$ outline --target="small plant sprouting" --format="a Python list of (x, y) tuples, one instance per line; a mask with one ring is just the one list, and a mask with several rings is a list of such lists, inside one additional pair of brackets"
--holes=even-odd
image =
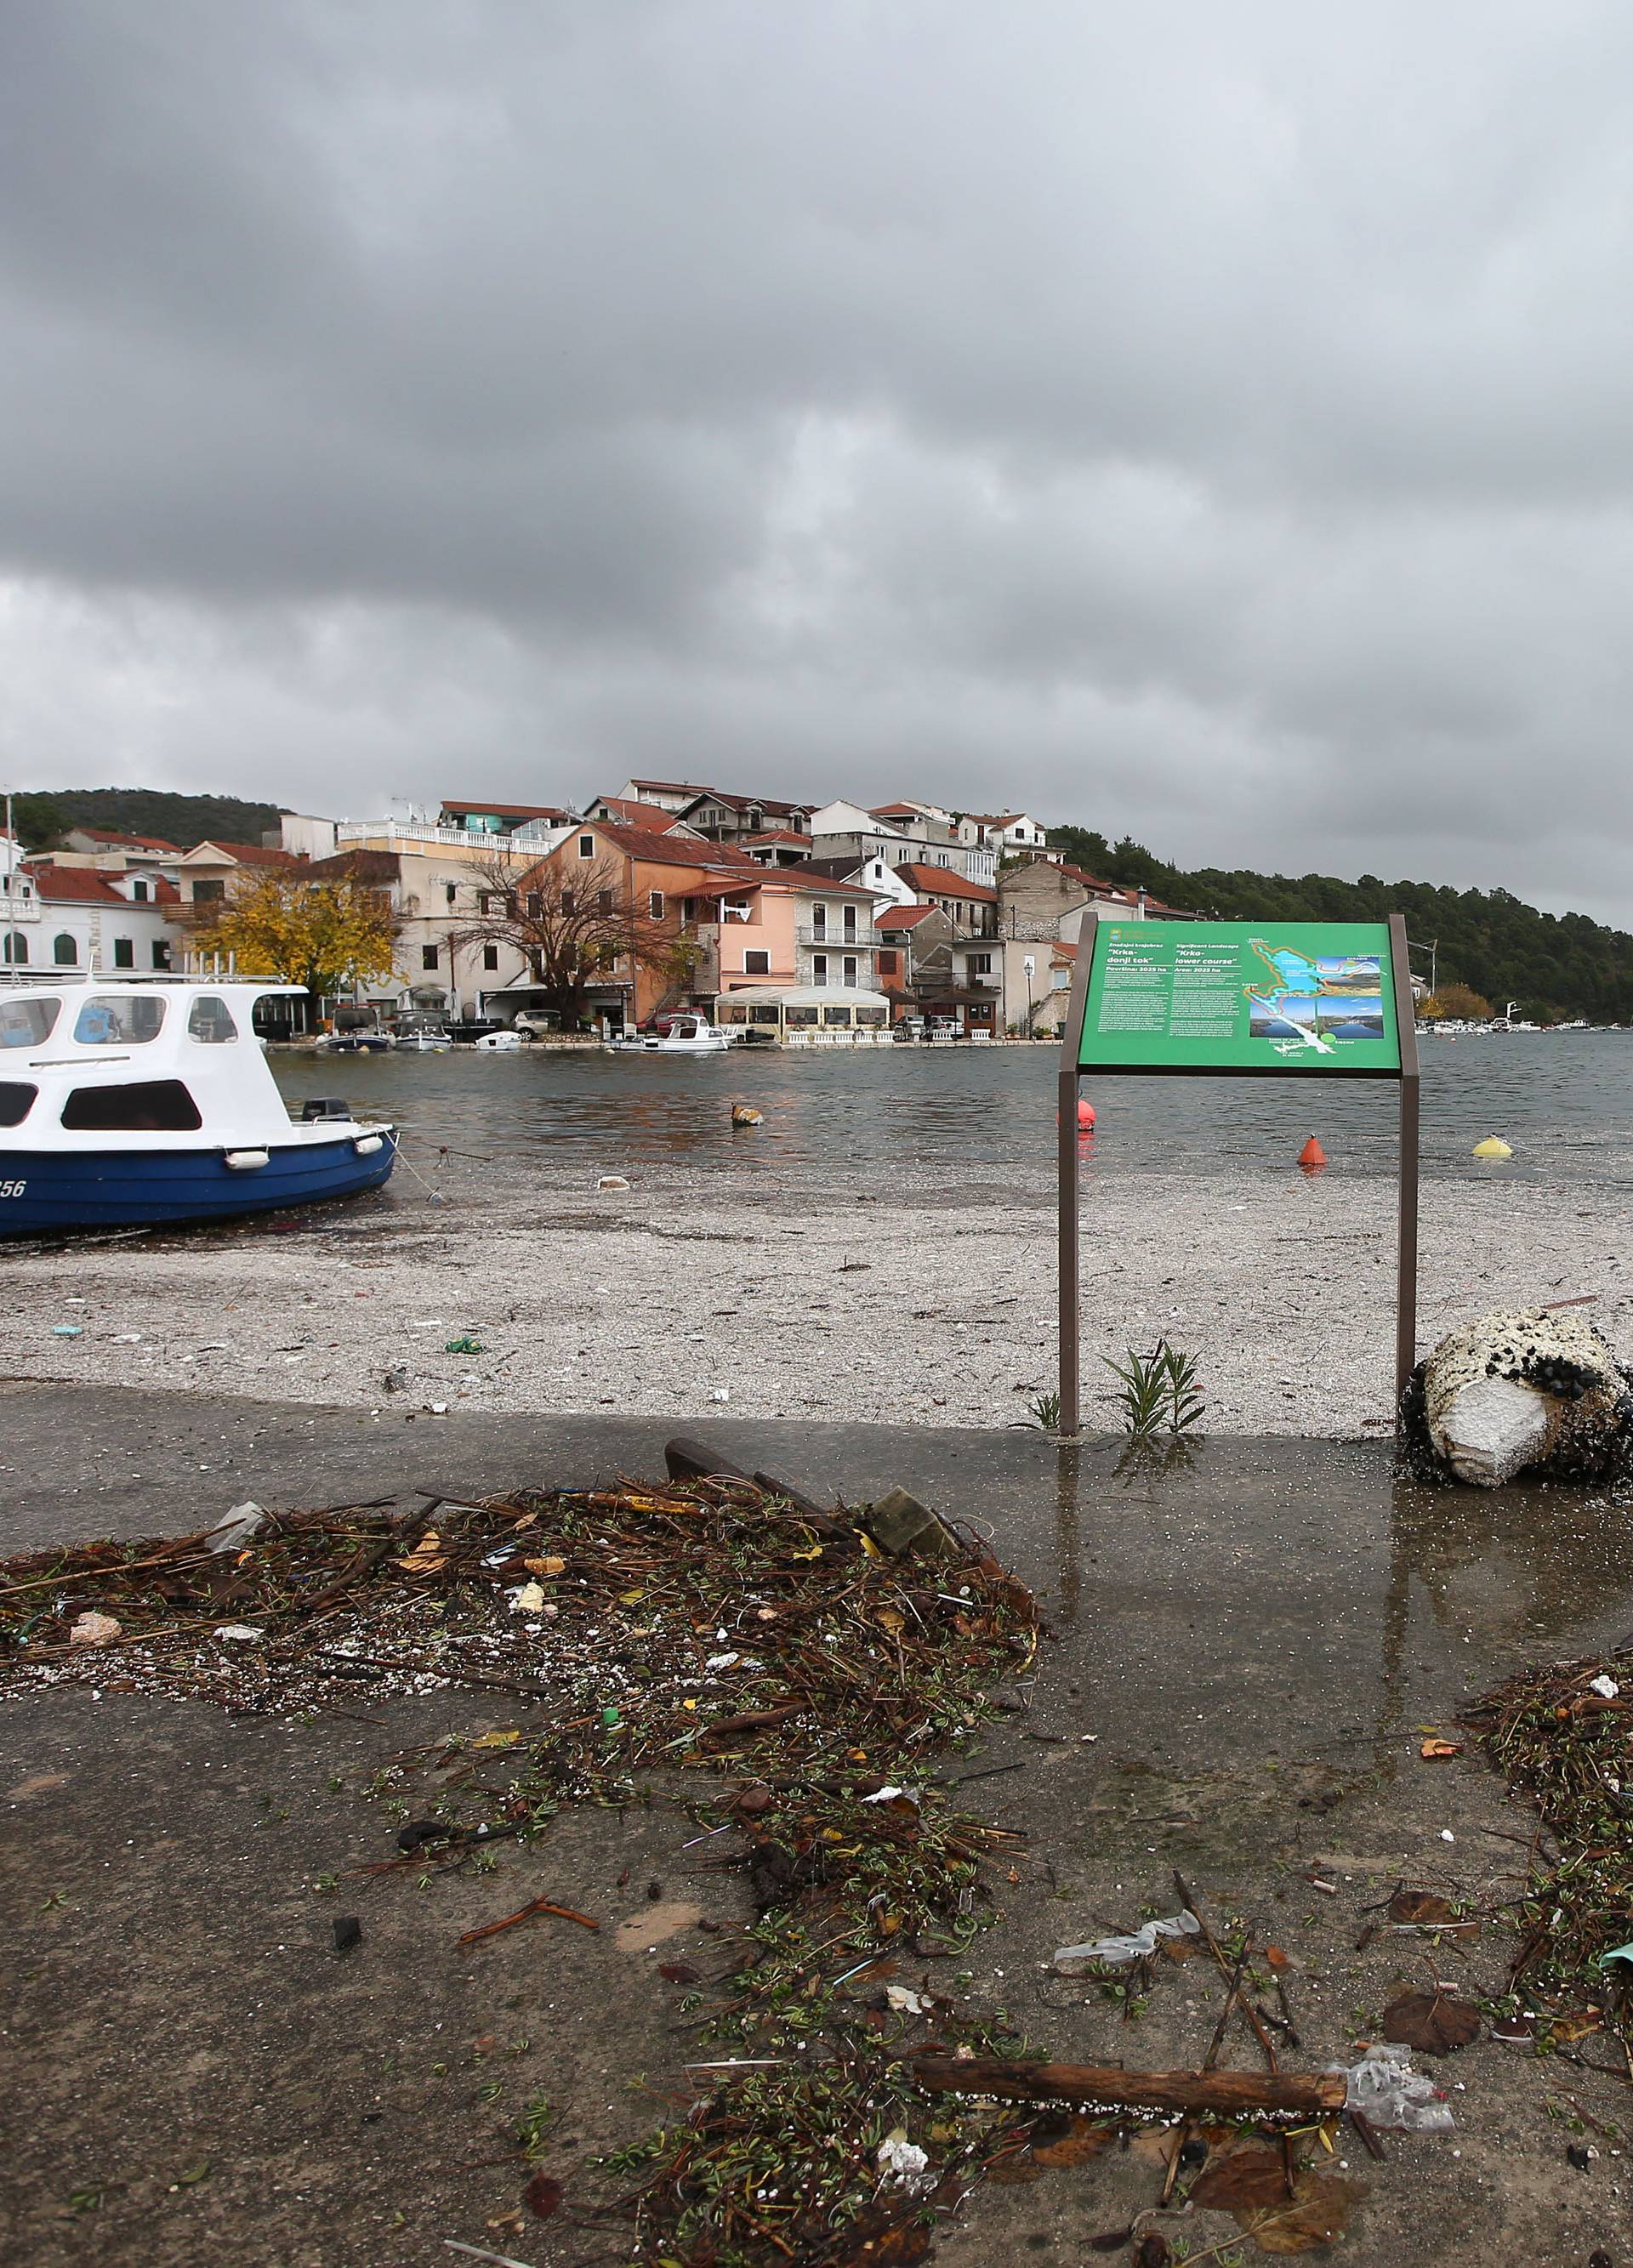
[(1148, 1356), (1129, 1349), (1125, 1365), (1108, 1356), (1101, 1359), (1121, 1382), (1115, 1397), (1122, 1406), (1129, 1435), (1143, 1441), (1160, 1432), (1183, 1436), (1200, 1424), (1206, 1405), (1197, 1385), (1196, 1360), (1160, 1339)]
[(556, 2112), (550, 2095), (539, 2093), (528, 2103), (515, 2124), (514, 2133), (519, 2148), (528, 2163), (536, 2162), (543, 2153), (549, 2135), (555, 2123)]
[(1060, 1414), (1060, 1398), (1058, 1392), (1041, 1392), (1030, 1397), (1026, 1405), (1039, 1428), (1049, 1434), (1059, 1433)]

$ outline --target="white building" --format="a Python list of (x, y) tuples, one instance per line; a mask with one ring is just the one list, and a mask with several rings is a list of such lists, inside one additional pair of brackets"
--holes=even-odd
[(8, 871), (4, 936), (0, 936), (0, 961), (7, 969), (149, 973), (169, 969), (182, 944), (181, 934), (169, 917), (179, 902), (175, 885), (154, 870), (132, 867), (122, 873), (107, 873), (87, 866), (41, 863)]

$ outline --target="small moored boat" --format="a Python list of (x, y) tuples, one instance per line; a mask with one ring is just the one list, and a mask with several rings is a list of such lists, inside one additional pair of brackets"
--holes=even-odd
[(674, 1056), (713, 1055), (726, 1051), (733, 1043), (733, 1034), (690, 1012), (668, 1016), (655, 1030), (610, 1042), (611, 1051)]
[(251, 1022), (255, 1001), (272, 995), (300, 995), (301, 987), (238, 979), (112, 979), (93, 975), (58, 988), (21, 984), (0, 992), (0, 1235), (198, 1220), (243, 1214), (357, 1193), (385, 1182), (395, 1161), (396, 1131), (391, 1124), (353, 1120), (344, 1101), (314, 1099), (292, 1121)]

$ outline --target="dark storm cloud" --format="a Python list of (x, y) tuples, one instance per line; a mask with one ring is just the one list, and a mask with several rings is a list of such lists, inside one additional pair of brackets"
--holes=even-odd
[(1133, 830), (1182, 858), (1494, 881), (1625, 917), (1622, 738), (1633, 690), (1623, 628), (1633, 596), (1631, 18), (1607, 0), (1392, 0), (1348, 18), (1301, 4), (863, 4), (250, 5), (248, 0), (55, 1), (0, 18), (0, 617), (14, 778), (250, 787), (330, 811), (485, 781), (496, 795), (587, 793), (634, 767), (802, 792), (927, 792)]

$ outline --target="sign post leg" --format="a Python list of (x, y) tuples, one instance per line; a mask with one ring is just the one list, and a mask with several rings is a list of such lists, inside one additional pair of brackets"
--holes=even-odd
[(1398, 1423), (1400, 1399), (1416, 1360), (1416, 1308), (1418, 1239), (1419, 1116), (1419, 1079), (1415, 1071), (1400, 1079), (1400, 1174), (1398, 1227), (1398, 1270), (1395, 1386)]
[(1059, 1438), (1074, 1438), (1080, 1432), (1080, 1287), (1079, 1218), (1080, 1192), (1076, 1071), (1063, 1065), (1058, 1080), (1059, 1246)]

